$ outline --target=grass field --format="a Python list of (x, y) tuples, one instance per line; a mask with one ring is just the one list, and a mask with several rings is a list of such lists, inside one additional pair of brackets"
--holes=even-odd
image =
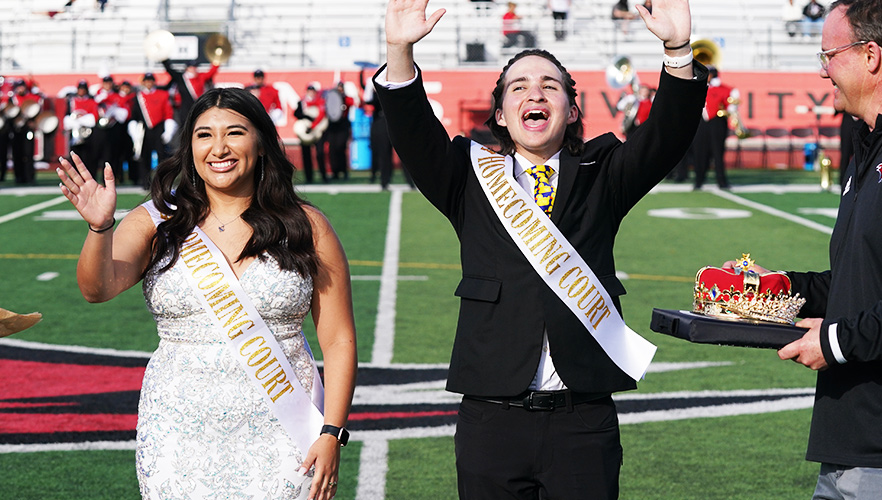
[[(629, 293), (622, 298), (626, 323), (659, 347), (653, 366), (636, 392), (618, 395), (625, 459), (621, 477), (622, 499), (807, 499), (813, 490), (818, 465), (803, 461), (815, 374), (797, 364), (779, 361), (774, 351), (690, 344), (649, 330), (651, 308), (689, 309), (695, 270), (750, 253), (757, 262), (771, 269), (820, 270), (827, 268), (827, 246), (839, 195), (817, 189), (817, 174), (800, 171), (731, 171), (732, 192), (692, 191), (686, 186), (665, 184), (644, 199), (625, 220), (616, 244), (616, 262)], [(456, 497), (451, 416), (457, 397), (443, 392), (443, 370), (449, 358), (458, 304), (452, 293), (460, 277), (457, 241), (447, 222), (416, 192), (403, 187), (381, 192), (356, 173), (350, 183), (306, 190), (303, 195), (323, 210), (339, 233), (351, 264), (361, 369), (353, 414), (431, 410), (439, 416), (380, 421), (366, 419), (353, 422), (353, 443), (345, 449), (338, 499), (452, 499)], [(0, 343), (0, 364), (5, 349), (48, 349), (44, 344), (124, 351), (144, 357), (159, 341), (138, 286), (107, 304), (87, 304), (75, 285), (76, 258), (87, 228), (53, 192), (14, 190), (0, 184), (0, 306), (18, 312), (40, 311), (45, 317), (38, 326)], [(10, 403), (0, 383), (0, 499), (137, 499), (132, 437), (109, 443), (79, 443), (65, 435), (60, 444), (16, 442), (2, 426), (10, 415), (42, 418)], [(131, 209), (143, 200), (142, 193), (120, 194), (119, 209)], [(39, 183), (48, 187), (57, 183), (44, 173)]]

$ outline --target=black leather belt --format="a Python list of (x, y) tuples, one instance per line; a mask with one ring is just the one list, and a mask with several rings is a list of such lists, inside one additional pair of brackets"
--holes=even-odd
[(508, 406), (512, 406), (525, 409), (531, 411), (551, 411), (557, 408), (565, 407), (588, 402), (604, 398), (609, 396), (609, 394), (603, 393), (578, 393), (567, 390), (560, 391), (529, 391), (514, 398), (497, 398), (465, 395), (463, 398)]

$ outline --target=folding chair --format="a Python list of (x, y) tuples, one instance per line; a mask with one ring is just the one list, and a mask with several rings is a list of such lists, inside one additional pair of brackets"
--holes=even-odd
[(787, 152), (787, 167), (790, 168), (791, 144), (791, 139), (790, 130), (783, 128), (773, 128), (766, 129), (764, 134), (766, 138), (763, 144), (762, 157), (763, 166), (769, 167), (769, 154), (773, 151), (783, 151)]

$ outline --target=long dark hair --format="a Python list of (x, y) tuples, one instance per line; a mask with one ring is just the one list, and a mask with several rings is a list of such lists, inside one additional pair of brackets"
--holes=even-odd
[(529, 56), (538, 56), (546, 59), (554, 64), (560, 71), (562, 75), (562, 81), (569, 100), (569, 104), (577, 107), (578, 117), (576, 121), (566, 126), (563, 145), (571, 154), (576, 156), (580, 155), (584, 147), (582, 113), (576, 102), (577, 93), (575, 89), (575, 81), (562, 64), (550, 53), (541, 49), (527, 49), (517, 54), (510, 59), (503, 69), (492, 92), (490, 115), (485, 122), (499, 145), (499, 153), (509, 155), (515, 153), (515, 145), (506, 127), (500, 126), (496, 120), (496, 111), (501, 109), (505, 88), (505, 78), (508, 70), (516, 61)]
[(294, 167), (285, 155), (276, 128), (259, 100), (248, 91), (236, 88), (216, 88), (206, 92), (194, 103), (180, 132), (180, 146), (173, 156), (159, 164), (151, 186), (151, 195), (159, 211), (169, 218), (158, 226), (151, 245), (151, 258), (145, 272), (157, 265), (166, 254), (171, 252), (172, 260), (158, 271), (163, 272), (171, 268), (179, 255), (181, 244), (192, 231), (209, 213), (209, 205), (204, 182), (195, 170), (191, 140), (197, 119), (211, 108), (229, 109), (245, 117), (257, 130), (258, 148), (264, 152), (255, 171), (254, 191), (250, 205), (240, 217), (252, 228), (252, 235), (236, 261), (249, 257), (263, 258), (264, 252), (274, 257), (282, 269), (295, 270), (305, 276), (316, 276), (318, 265), (311, 224), (304, 207), (309, 204), (295, 193), (293, 185)]

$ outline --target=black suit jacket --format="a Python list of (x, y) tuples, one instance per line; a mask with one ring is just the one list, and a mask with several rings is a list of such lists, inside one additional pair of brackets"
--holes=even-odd
[[(607, 393), (635, 388), (637, 383), (618, 368), (570, 310), (554, 294), (531, 267), (495, 215), (475, 175), (469, 159), (469, 140), (463, 137), (450, 138), (433, 113), (424, 90), (420, 75), (414, 85), (392, 91), (377, 85), (378, 95), (384, 108), (393, 145), (412, 176), (417, 188), (451, 221), (461, 243), (462, 280), (454, 293), (462, 299), (446, 389), (474, 396), (512, 397), (526, 390), (537, 370), (545, 329), (557, 372), (568, 388), (578, 392)], [(659, 88), (649, 119), (623, 144), (610, 132), (587, 142), (579, 158), (561, 151), (559, 178), (551, 218), (600, 279), (620, 311), (618, 296), (626, 291), (615, 275), (613, 244), (619, 225), (628, 210), (675, 166), (690, 145), (700, 119), (707, 86), (707, 69), (696, 64), (696, 80), (681, 80), (662, 72)]]

